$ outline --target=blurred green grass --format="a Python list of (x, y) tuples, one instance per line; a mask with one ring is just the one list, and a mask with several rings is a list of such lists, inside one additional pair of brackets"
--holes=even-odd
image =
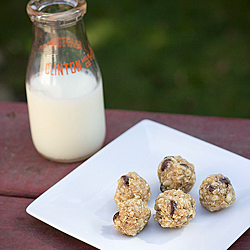
[[(224, 0), (204, 2), (193, 0), (188, 1), (172, 0), (139, 1), (88, 0), (88, 8), (84, 20), (88, 37), (99, 63), (103, 76), (106, 108), (137, 110), (174, 113), (216, 116), (250, 118), (250, 2), (246, 0), (237, 1), (233, 0), (229, 1)], [(32, 26), (25, 9), (27, 1), (21, 0), (12, 0), (2, 3), (0, 14), (0, 86), (11, 89), (14, 101), (25, 101), (25, 72), (32, 39)]]

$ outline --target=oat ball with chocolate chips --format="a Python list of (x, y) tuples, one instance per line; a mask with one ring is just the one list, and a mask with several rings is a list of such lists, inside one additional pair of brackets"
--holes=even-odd
[(151, 215), (151, 211), (148, 207), (145, 202), (138, 198), (132, 198), (134, 199), (129, 199), (125, 201), (121, 202), (118, 203), (118, 210), (113, 217), (113, 220), (115, 229), (119, 230), (122, 234), (133, 236), (141, 232), (146, 225)]
[(221, 210), (229, 206), (236, 200), (235, 196), (235, 192), (233, 187), (228, 177), (223, 176), (225, 175), (219, 174), (212, 174), (214, 175), (209, 175), (202, 183), (200, 186), (199, 193), (199, 198), (201, 205), (207, 209), (212, 212)]
[(173, 228), (180, 228), (189, 224), (190, 221), (194, 218), (196, 209), (196, 204), (194, 200), (190, 195), (185, 193), (181, 190), (169, 190), (160, 194), (156, 199), (154, 209), (156, 210), (156, 214), (153, 216), (155, 221), (158, 221), (162, 227)]
[(143, 202), (148, 203), (149, 200), (151, 196), (150, 187), (146, 181), (135, 172), (129, 172), (128, 174), (121, 176), (119, 180), (118, 181), (118, 186), (115, 194), (114, 199), (117, 204), (120, 202), (126, 201), (126, 200), (134, 198), (138, 198), (142, 199)]
[(166, 191), (167, 190), (173, 190), (171, 189), (181, 190), (187, 193), (191, 190), (194, 185), (196, 181), (195, 169), (193, 164), (189, 163), (188, 161), (184, 159), (180, 156), (168, 156), (163, 159), (160, 163), (158, 167), (158, 175), (160, 183), (160, 188), (162, 192)]

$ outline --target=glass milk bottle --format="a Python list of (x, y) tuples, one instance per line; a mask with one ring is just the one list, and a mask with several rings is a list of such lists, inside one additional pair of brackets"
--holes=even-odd
[(65, 162), (73, 162), (85, 159), (92, 155), (102, 147), (106, 133), (102, 78), (94, 53), (87, 39), (84, 27), (83, 18), (86, 11), (86, 0), (33, 0), (27, 4), (27, 12), (33, 24), (33, 41), (27, 69), (26, 82), (26, 89), (30, 124), (32, 139), (35, 147), (40, 154), (46, 158), (54, 161)]

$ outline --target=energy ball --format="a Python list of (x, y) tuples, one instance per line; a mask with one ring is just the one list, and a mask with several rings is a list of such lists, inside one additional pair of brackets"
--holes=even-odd
[(154, 220), (159, 222), (162, 227), (175, 228), (180, 228), (187, 225), (194, 218), (196, 209), (196, 204), (194, 200), (190, 195), (185, 193), (181, 190), (169, 190), (160, 194), (156, 199), (154, 209), (156, 210), (156, 214), (153, 216)]
[(123, 202), (118, 203), (118, 210), (113, 217), (113, 220), (115, 229), (119, 230), (122, 234), (133, 236), (141, 232), (146, 225), (151, 215), (151, 211), (146, 204), (141, 199), (137, 198), (132, 198), (134, 199), (130, 199)]
[(117, 204), (120, 202), (126, 201), (126, 200), (134, 198), (138, 198), (142, 199), (143, 202), (148, 203), (149, 200), (151, 196), (150, 187), (146, 181), (135, 172), (129, 172), (128, 174), (121, 176), (119, 180), (118, 181), (118, 186), (115, 194), (114, 199)]
[(181, 190), (186, 193), (190, 191), (194, 185), (196, 181), (195, 169), (193, 164), (189, 163), (188, 161), (184, 159), (180, 156), (169, 156), (164, 158), (161, 162), (158, 167), (158, 175), (160, 183), (160, 190), (163, 192), (167, 190), (173, 190), (171, 189)]
[(229, 206), (236, 200), (235, 196), (235, 192), (231, 183), (229, 179), (221, 174), (212, 174), (214, 175), (210, 175), (204, 180), (200, 186), (199, 193), (199, 198), (201, 205), (207, 209), (212, 212), (221, 210)]

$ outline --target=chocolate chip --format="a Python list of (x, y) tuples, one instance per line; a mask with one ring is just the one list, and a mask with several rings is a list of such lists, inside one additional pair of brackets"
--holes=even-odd
[(123, 180), (125, 184), (125, 185), (129, 186), (129, 177), (128, 177), (125, 175), (121, 177)]
[(175, 201), (173, 200), (169, 201), (171, 202), (171, 208), (170, 215), (173, 215), (177, 207), (177, 205)]
[(230, 183), (230, 182), (226, 177), (222, 177), (221, 179), (220, 177), (220, 182), (227, 184), (226, 185), (227, 188), (228, 186)]
[(185, 168), (190, 168), (188, 165), (184, 164), (179, 164), (182, 166), (187, 167)]
[(171, 166), (173, 162), (171, 159), (167, 158), (168, 159), (164, 160), (161, 166), (161, 170), (163, 171), (167, 168)]
[(174, 156), (167, 156), (163, 158), (165, 159), (169, 157), (173, 157), (174, 159)]
[(191, 203), (192, 209), (194, 206), (194, 204), (192, 200), (191, 199)]
[(162, 192), (166, 191), (166, 187), (162, 184), (160, 186), (161, 193)]
[(208, 188), (211, 193), (215, 190), (215, 187), (214, 187), (210, 184)]
[(113, 217), (113, 221), (115, 221), (119, 215), (119, 212), (116, 212)]

